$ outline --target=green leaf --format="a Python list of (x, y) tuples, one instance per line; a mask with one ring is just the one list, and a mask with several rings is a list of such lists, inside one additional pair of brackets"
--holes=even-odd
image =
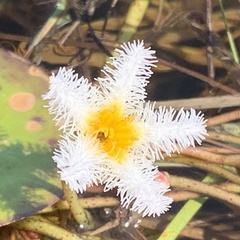
[(40, 210), (56, 202), (62, 194), (61, 185), (59, 177), (54, 163), (51, 158), (53, 149), (56, 145), (58, 139), (59, 133), (46, 109), (42, 106), (47, 103), (44, 103), (40, 96), (47, 91), (48, 87), (47, 76), (38, 68), (33, 66), (28, 62), (9, 52), (0, 49), (0, 226), (4, 225), (35, 213)]

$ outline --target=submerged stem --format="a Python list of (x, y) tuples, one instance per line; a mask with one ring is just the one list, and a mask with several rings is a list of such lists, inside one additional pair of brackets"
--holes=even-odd
[[(109, 197), (101, 197), (97, 196), (95, 197), (79, 198), (78, 201), (79, 201), (79, 205), (83, 207), (84, 208), (90, 209), (94, 208), (113, 207), (117, 206), (119, 205), (119, 201), (117, 198)], [(44, 213), (53, 212), (59, 210), (68, 210), (69, 208), (69, 204), (66, 202), (68, 201), (60, 200), (55, 204), (44, 209), (39, 212), (40, 214)]]
[(69, 205), (70, 210), (72, 213), (74, 218), (79, 224), (81, 228), (88, 228), (93, 226), (94, 224), (91, 215), (80, 205), (78, 196), (76, 192), (71, 190), (67, 184), (63, 181), (62, 182), (63, 189), (65, 196), (65, 197)]
[(240, 154), (229, 155), (227, 156), (222, 155), (209, 152), (202, 149), (198, 148), (189, 147), (189, 148), (183, 150), (182, 153), (183, 154), (187, 156), (188, 156), (203, 160), (204, 161), (222, 165), (227, 165), (236, 167), (240, 167), (240, 162), (239, 160)]
[(223, 168), (215, 164), (211, 164), (211, 163), (193, 158), (187, 157), (180, 157), (176, 158), (173, 157), (169, 158), (164, 159), (169, 162), (177, 163), (181, 163), (197, 167), (208, 171), (214, 173), (231, 181), (235, 183), (240, 184), (240, 176), (236, 174), (233, 173), (233, 172)]
[[(69, 240), (82, 240), (87, 238), (82, 238), (80, 237), (75, 234), (68, 231), (56, 225), (44, 218), (40, 216), (32, 216), (30, 217), (29, 217), (19, 221), (12, 224), (15, 228), (24, 230), (28, 231), (32, 231), (57, 239), (62, 240), (60, 239)], [(96, 238), (94, 239), (98, 239), (100, 238)]]
[(237, 110), (233, 111), (219, 115), (213, 117), (208, 119), (207, 124), (208, 128), (210, 126), (217, 125), (228, 122), (240, 119), (240, 110)]
[(228, 192), (215, 186), (209, 185), (205, 183), (190, 179), (184, 177), (180, 177), (171, 175), (170, 178), (169, 183), (170, 181), (170, 186), (174, 187), (183, 188), (181, 189), (192, 190), (190, 191), (201, 193), (205, 195), (212, 196), (212, 197), (220, 199), (226, 202), (237, 206), (240, 207), (240, 196), (236, 194)]

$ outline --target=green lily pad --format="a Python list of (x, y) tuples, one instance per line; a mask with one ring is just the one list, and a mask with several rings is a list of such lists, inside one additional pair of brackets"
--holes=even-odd
[(12, 53), (0, 49), (0, 226), (4, 225), (33, 214), (46, 207), (54, 203), (62, 196), (61, 183), (54, 163), (51, 158), (53, 149), (56, 145), (58, 139), (59, 133), (52, 120), (52, 116), (48, 114), (47, 109), (43, 107), (44, 103), (40, 96), (47, 91), (48, 87), (47, 77), (42, 71), (25, 60)]

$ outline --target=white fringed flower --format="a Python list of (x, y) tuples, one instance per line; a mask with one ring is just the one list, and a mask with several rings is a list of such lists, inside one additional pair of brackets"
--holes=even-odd
[(172, 199), (163, 195), (169, 190), (169, 186), (164, 182), (159, 182), (156, 178), (159, 172), (153, 164), (156, 159), (163, 158), (163, 152), (169, 155), (174, 152), (179, 152), (184, 148), (195, 145), (195, 140), (199, 145), (206, 135), (205, 122), (201, 113), (197, 113), (192, 109), (188, 111), (181, 110), (177, 113), (173, 108), (167, 109), (163, 106), (154, 111), (154, 104), (145, 103), (146, 93), (145, 88), (152, 73), (151, 69), (156, 61), (154, 55), (155, 51), (145, 48), (143, 42), (138, 41), (132, 43), (124, 44), (115, 52), (119, 55), (113, 58), (111, 63), (105, 66), (103, 70), (105, 77), (96, 79), (99, 86), (93, 86), (84, 77), (78, 78), (72, 69), (60, 68), (58, 74), (50, 76), (50, 90), (42, 97), (49, 101), (49, 112), (55, 115), (54, 121), (63, 125), (59, 128), (63, 129), (64, 139), (60, 141), (60, 148), (54, 152), (53, 159), (56, 163), (61, 177), (74, 191), (81, 192), (85, 191), (87, 186), (100, 183), (105, 184), (105, 192), (116, 187), (122, 205), (146, 216), (158, 216), (169, 209)]
[(71, 189), (77, 192), (84, 192), (87, 186), (97, 185), (98, 183), (102, 181), (102, 175), (104, 171), (104, 165), (106, 157), (106, 153), (100, 153), (98, 143), (96, 140), (89, 138), (85, 136), (79, 135), (80, 136), (71, 139), (67, 136), (62, 140), (59, 141), (60, 149), (55, 150), (54, 153), (53, 159), (57, 164), (62, 181), (63, 180), (68, 184)]
[(142, 159), (141, 155), (137, 156), (135, 155), (127, 161), (120, 165), (110, 166), (110, 172), (105, 180), (105, 190), (109, 190), (115, 187), (117, 187), (121, 203), (124, 207), (129, 208), (134, 211), (141, 213), (143, 217), (153, 215), (151, 216), (159, 215), (167, 211), (170, 207), (172, 199), (163, 195), (167, 192), (170, 191), (169, 187), (165, 182), (159, 183), (156, 179), (159, 172), (156, 167), (155, 168), (149, 160)]

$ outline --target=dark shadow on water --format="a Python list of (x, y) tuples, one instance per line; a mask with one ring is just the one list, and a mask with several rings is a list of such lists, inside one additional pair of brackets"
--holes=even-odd
[(4, 225), (7, 222), (19, 219), (26, 216), (31, 215), (51, 204), (55, 202), (58, 198), (62, 196), (62, 192), (59, 177), (56, 170), (55, 165), (51, 158), (53, 152), (39, 147), (29, 147), (26, 151), (20, 143), (8, 146), (1, 146), (0, 151), (0, 160), (1, 164), (0, 173), (0, 216), (0, 225)]

